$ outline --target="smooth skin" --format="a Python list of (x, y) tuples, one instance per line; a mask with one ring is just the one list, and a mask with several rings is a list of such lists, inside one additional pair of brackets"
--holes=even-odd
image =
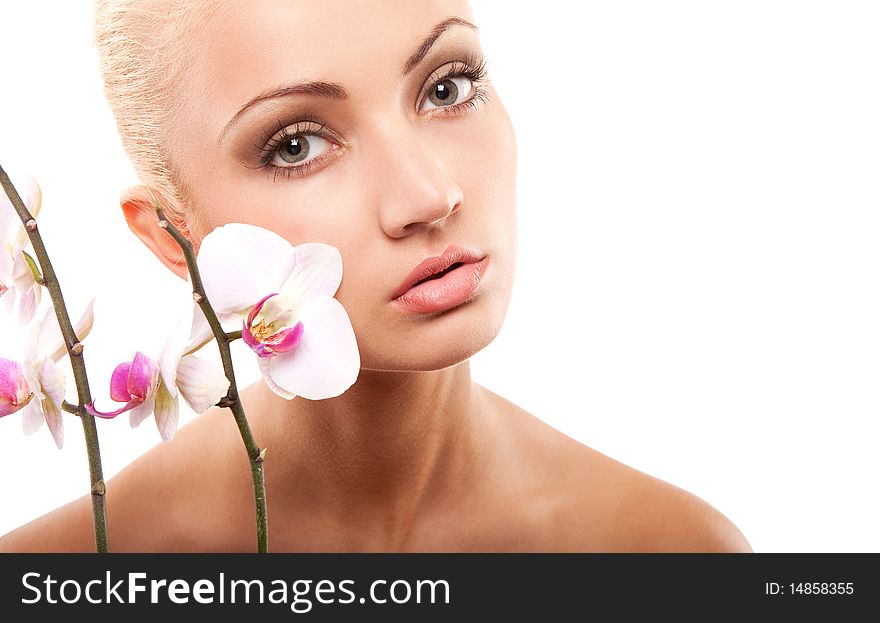
[[(233, 3), (204, 22), (194, 36), (199, 43), (180, 97), (184, 105), (173, 129), (172, 160), (187, 179), (189, 226), (195, 245), (209, 230), (228, 222), (248, 222), (274, 230), (292, 242), (321, 241), (340, 249), (345, 272), (337, 297), (349, 312), (363, 364), (356, 384), (339, 397), (321, 401), (280, 399), (260, 381), (241, 392), (257, 442), (268, 449), (265, 466), (271, 551), (652, 551), (750, 552), (748, 541), (724, 515), (693, 494), (622, 464), (574, 440), (472, 380), (468, 358), (489, 344), (500, 330), (510, 300), (516, 265), (516, 141), (507, 113), (488, 79), (480, 82), (486, 96), (471, 107), (428, 99), (445, 70), (481, 53), (477, 30), (458, 20), (474, 21), (466, 0), (402, 1), (247, 0)], [(249, 466), (230, 412), (214, 408), (181, 429), (172, 442), (155, 447), (108, 482), (107, 507), (112, 551), (255, 551), (255, 520)], [(467, 304), (426, 317), (404, 310), (391, 300), (391, 294), (421, 259), (441, 252), (452, 243), (485, 253), (491, 260), (480, 291)], [(94, 551), (90, 499), (87, 495), (0, 538), (1, 551)], [(139, 185), (126, 190), (120, 203), (130, 228), (172, 272), (186, 276), (178, 247), (156, 224), (151, 189)], [(285, 126), (308, 139), (313, 166), (301, 177), (266, 168), (259, 157), (267, 138)], [(346, 100), (296, 92), (262, 101), (237, 114), (253, 98), (308, 80), (339, 84), (349, 94)], [(475, 93), (467, 77), (454, 77), (461, 104)], [(286, 160), (276, 148), (269, 160), (279, 166), (303, 166)], [(438, 35), (429, 49), (424, 44), (431, 33)]]

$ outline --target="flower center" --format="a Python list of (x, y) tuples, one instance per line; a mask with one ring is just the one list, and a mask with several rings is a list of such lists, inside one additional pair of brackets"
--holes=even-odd
[(304, 329), (302, 322), (297, 322), (292, 326), (294, 316), (293, 311), (280, 306), (274, 301), (269, 301), (278, 294), (273, 293), (260, 300), (251, 310), (247, 318), (243, 321), (242, 338), (260, 357), (270, 357), (291, 350), (299, 343)]
[(268, 338), (276, 333), (275, 324), (274, 322), (266, 323), (265, 320), (260, 320), (257, 324), (251, 327), (250, 331), (256, 340), (260, 341), (264, 341)]

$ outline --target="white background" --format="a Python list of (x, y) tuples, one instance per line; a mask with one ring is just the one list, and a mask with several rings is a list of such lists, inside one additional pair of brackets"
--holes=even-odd
[[(880, 9), (876, 2), (754, 1), (474, 2), (490, 72), (515, 124), (519, 149), (520, 268), (507, 322), (498, 340), (472, 360), (475, 379), (589, 446), (703, 497), (737, 523), (756, 551), (880, 551), (878, 486), (880, 425), (880, 178)], [(186, 285), (172, 276), (129, 234), (117, 206), (119, 191), (134, 180), (103, 98), (91, 42), (91, 1), (1, 1), (0, 8), (0, 152), (31, 168), (45, 190), (42, 229), (74, 316), (91, 296), (98, 296), (97, 323), (85, 353), (95, 394), (104, 397), (111, 368), (136, 350), (156, 348), (189, 299)], [(82, 428), (68, 415), (65, 449), (57, 451), (46, 428), (25, 438), (18, 414), (0, 419), (0, 534), (88, 491)], [(152, 420), (133, 431), (122, 418), (99, 424), (107, 478), (160, 440)], [(0, 327), (0, 356), (15, 357), (15, 327)], [(239, 358), (242, 382), (257, 378), (249, 358)]]

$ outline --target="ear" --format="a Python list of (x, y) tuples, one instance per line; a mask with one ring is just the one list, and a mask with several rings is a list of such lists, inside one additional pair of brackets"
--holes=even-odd
[(184, 256), (178, 244), (166, 230), (160, 228), (155, 205), (157, 193), (152, 192), (147, 186), (137, 185), (125, 189), (121, 194), (120, 205), (127, 223), (132, 232), (142, 241), (165, 266), (184, 280), (188, 280), (188, 272)]

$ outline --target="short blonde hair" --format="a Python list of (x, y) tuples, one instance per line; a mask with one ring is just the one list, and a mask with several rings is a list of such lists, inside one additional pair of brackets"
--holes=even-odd
[(153, 189), (171, 221), (186, 231), (188, 195), (183, 175), (172, 163), (169, 147), (169, 133), (182, 101), (178, 92), (191, 52), (192, 35), (199, 23), (220, 6), (222, 0), (95, 0), (94, 41), (98, 54), (106, 98), (114, 115), (123, 146), (141, 182)]

